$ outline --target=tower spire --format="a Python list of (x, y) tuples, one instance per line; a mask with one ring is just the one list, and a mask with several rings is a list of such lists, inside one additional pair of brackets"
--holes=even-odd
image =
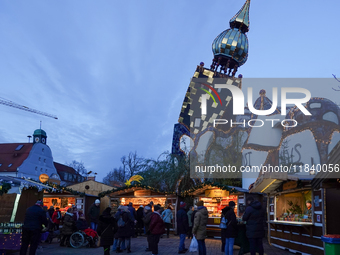
[(245, 4), (229, 22), (231, 28), (224, 31), (215, 38), (212, 45), (212, 49), (214, 56), (214, 58), (210, 69), (216, 72), (220, 66), (220, 73), (223, 71), (225, 74), (235, 76), (237, 71), (238, 67), (242, 66), (247, 60), (248, 56), (248, 40), (246, 34), (249, 30), (249, 14), (250, 0), (246, 0)]
[(246, 2), (236, 15), (231, 19), (229, 23), (231, 28), (236, 28), (240, 29), (243, 33), (245, 33), (249, 31), (249, 14), (250, 0), (247, 0)]

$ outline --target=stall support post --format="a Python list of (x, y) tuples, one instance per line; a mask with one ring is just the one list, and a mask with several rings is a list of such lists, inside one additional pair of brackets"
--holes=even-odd
[(10, 222), (14, 222), (15, 220), (16, 215), (20, 199), (21, 195), (22, 194), (16, 194), (16, 196), (14, 204), (14, 208), (13, 208), (11, 217)]
[(270, 228), (271, 230), (270, 225), (270, 204), (269, 199), (270, 201), (269, 193), (267, 193), (267, 227), (268, 225), (267, 229), (268, 227), (267, 231), (268, 231), (267, 237), (269, 245), (271, 245), (270, 238)]

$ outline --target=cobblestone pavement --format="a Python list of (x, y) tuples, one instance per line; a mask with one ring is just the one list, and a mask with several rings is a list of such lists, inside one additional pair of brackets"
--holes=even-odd
[[(38, 249), (37, 255), (95, 255), (99, 255), (103, 254), (103, 247), (95, 248), (81, 248), (77, 249), (64, 247), (60, 247), (55, 238), (55, 240), (50, 244), (42, 243), (42, 249)], [(173, 236), (169, 238), (164, 238), (160, 239), (159, 248), (159, 255), (173, 255), (178, 254), (179, 237)], [(147, 242), (146, 237), (140, 237), (136, 238), (132, 238), (132, 254), (139, 255), (151, 255), (151, 252), (145, 252), (146, 244)], [(221, 251), (221, 241), (217, 239), (206, 239), (207, 255), (224, 255)], [(292, 255), (293, 253), (288, 252), (275, 247), (271, 246), (264, 240), (265, 255)], [(239, 251), (239, 247), (234, 245), (234, 254), (232, 255), (237, 255)], [(190, 239), (185, 241), (186, 248), (188, 248), (190, 244)], [(187, 252), (186, 255), (195, 255), (199, 253), (193, 253)], [(11, 254), (14, 255), (19, 255), (19, 251)], [(111, 251), (112, 255), (117, 253)], [(126, 254), (126, 250), (124, 252), (119, 254)], [(248, 255), (251, 253), (247, 253)]]

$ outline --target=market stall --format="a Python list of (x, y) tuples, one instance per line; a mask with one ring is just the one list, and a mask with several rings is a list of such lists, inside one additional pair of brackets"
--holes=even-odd
[(194, 199), (194, 204), (201, 200), (202, 200), (209, 213), (207, 228), (207, 232), (208, 236), (220, 238), (221, 233), (221, 229), (219, 227), (221, 216), (222, 209), (228, 205), (230, 201), (234, 201), (236, 205), (235, 206), (235, 213), (240, 222), (243, 215), (246, 207), (246, 199), (250, 196), (257, 197), (257, 199), (262, 200), (262, 196), (258, 194), (249, 194), (248, 190), (237, 187), (223, 185), (215, 183), (206, 182), (201, 184), (200, 184), (187, 191), (183, 192), (182, 196), (192, 196)]
[(321, 191), (317, 189), (312, 189), (311, 182), (314, 177), (302, 178), (291, 177), (287, 175), (282, 179), (272, 174), (260, 178), (254, 186), (251, 191), (256, 192), (263, 192), (268, 194), (268, 239), (271, 245), (297, 253), (320, 255), (324, 254), (323, 242), (321, 241), (322, 231), (322, 219), (321, 214), (322, 210), (321, 199)]
[[(164, 192), (156, 189), (149, 186), (145, 186), (140, 184), (134, 184), (136, 185), (126, 186), (119, 188), (106, 191), (99, 194), (100, 197), (109, 196), (111, 203), (111, 207), (116, 211), (119, 205), (127, 205), (131, 202), (136, 210), (142, 205), (144, 207), (152, 201), (154, 205), (159, 204), (165, 208), (170, 205), (173, 209), (173, 219), (175, 218), (176, 207), (177, 197), (174, 193)], [(173, 220), (173, 224), (176, 221)]]

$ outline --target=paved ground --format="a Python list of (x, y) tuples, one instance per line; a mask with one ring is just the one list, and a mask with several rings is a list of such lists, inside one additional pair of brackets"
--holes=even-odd
[[(77, 249), (64, 247), (60, 247), (55, 238), (52, 244), (42, 244), (42, 248), (37, 253), (37, 255), (94, 255), (98, 254), (99, 255), (103, 254), (103, 247), (95, 248), (83, 248)], [(161, 238), (159, 245), (159, 255), (173, 255), (178, 254), (179, 237), (171, 236), (169, 239), (165, 238)], [(132, 254), (139, 255), (151, 255), (151, 252), (145, 252), (146, 244), (146, 237), (132, 238)], [(206, 239), (207, 255), (222, 255), (221, 248), (221, 241), (214, 239)], [(293, 255), (291, 253), (269, 245), (268, 243), (264, 243), (265, 251), (265, 255)], [(237, 255), (239, 251), (237, 245), (234, 248), (234, 255)], [(186, 240), (185, 244), (187, 249), (190, 244), (190, 240)], [(190, 255), (192, 254), (195, 255), (199, 253), (192, 253), (188, 252), (185, 254)], [(16, 252), (11, 255), (17, 255), (20, 253)], [(126, 254), (126, 250), (125, 252), (119, 254)], [(111, 252), (112, 255), (117, 253)], [(251, 253), (247, 253), (248, 255)]]

